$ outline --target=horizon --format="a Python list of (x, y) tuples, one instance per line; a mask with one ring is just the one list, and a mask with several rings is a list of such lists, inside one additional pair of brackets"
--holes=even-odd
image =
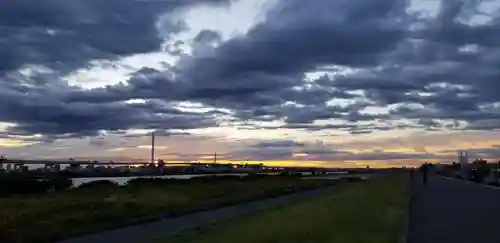
[(34, 0), (18, 0), (0, 5), (0, 53), (0, 155), (10, 158), (90, 158), (94, 160), (111, 160), (150, 159), (150, 133), (156, 133), (156, 158), (168, 161), (209, 161), (215, 151), (219, 161), (238, 163), (248, 161), (277, 165), (356, 168), (369, 166), (373, 168), (417, 166), (425, 162), (450, 163), (457, 160), (458, 151), (468, 151), (470, 159), (500, 160), (500, 82), (500, 1), (424, 0), (335, 0), (212, 0), (168, 1), (109, 0), (105, 3), (95, 0), (52, 0), (44, 4)]

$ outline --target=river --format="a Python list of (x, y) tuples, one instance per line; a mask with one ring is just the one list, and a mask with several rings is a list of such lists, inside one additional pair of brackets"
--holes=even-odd
[[(185, 180), (194, 178), (198, 177), (217, 176), (246, 176), (249, 174), (243, 174), (189, 174), (175, 175), (153, 176), (142, 176), (120, 177), (92, 177), (72, 178), (73, 187), (77, 187), (84, 184), (95, 181), (103, 181), (108, 180), (116, 183), (119, 185), (125, 185), (129, 181), (133, 179), (140, 178), (151, 178), (174, 179), (185, 179)], [(345, 176), (345, 174), (336, 172), (335, 175), (329, 175), (327, 179), (337, 179), (341, 177)], [(260, 173), (258, 174), (272, 175), (276, 175), (280, 174), (276, 172), (274, 173)], [(300, 173), (304, 176), (309, 176), (313, 173), (307, 172), (303, 172), (305, 173)], [(305, 177), (312, 179), (314, 177)], [(325, 176), (320, 178), (325, 179)]]
[[(73, 186), (76, 187), (80, 186), (80, 185), (95, 181), (103, 181), (108, 180), (116, 183), (119, 185), (125, 185), (129, 181), (133, 179), (140, 178), (150, 178), (173, 179), (185, 179), (185, 180), (194, 178), (198, 177), (217, 176), (246, 176), (249, 174), (243, 174), (189, 174), (175, 175), (153, 176), (142, 176), (120, 177), (88, 177), (76, 178), (72, 178)], [(263, 174), (272, 175), (276, 175), (279, 173), (261, 173)]]

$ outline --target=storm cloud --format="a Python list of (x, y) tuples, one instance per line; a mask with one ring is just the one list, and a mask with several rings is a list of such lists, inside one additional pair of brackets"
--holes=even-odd
[(41, 2), (34, 0), (21, 0), (17, 1), (3, 1), (0, 6), (0, 74), (5, 71), (14, 70), (29, 64), (36, 64), (64, 71), (80, 67), (90, 60), (97, 59), (108, 59), (138, 53), (143, 53), (158, 50), (162, 42), (171, 35), (183, 29), (183, 22), (160, 17), (180, 8), (201, 3), (226, 3), (230, 0), (161, 0), (151, 1), (129, 0), (110, 0), (106, 1), (92, 0), (49, 0)]
[[(285, 123), (279, 128), (316, 130), (341, 128), (353, 134), (368, 133), (373, 131), (408, 128), (434, 130), (447, 129), (488, 130), (500, 128), (500, 112), (498, 94), (500, 90), (500, 24), (498, 12), (486, 13), (481, 10), (482, 4), (492, 1), (442, 1), (437, 16), (422, 15), (410, 9), (410, 1), (392, 0), (329, 1), (325, 0), (280, 0), (265, 14), (265, 20), (252, 27), (247, 33), (224, 40), (216, 31), (204, 30), (194, 38), (192, 52), (181, 55), (175, 64), (164, 69), (142, 68), (125, 83), (87, 90), (71, 86), (60, 79), (61, 75), (86, 66), (93, 60), (108, 59), (141, 53), (159, 51), (164, 40), (187, 28), (181, 21), (167, 18), (169, 13), (198, 4), (218, 4), (231, 2), (222, 0), (174, 1), (64, 1), (50, 0), (43, 3), (24, 0), (0, 4), (0, 121), (17, 124), (10, 132), (18, 134), (95, 134), (102, 129), (112, 131), (140, 128), (167, 130), (172, 129), (191, 129), (217, 126), (220, 119), (261, 122), (278, 121)], [(176, 106), (181, 102), (199, 103), (214, 110), (208, 113), (186, 112)], [(21, 68), (39, 68), (35, 76), (30, 76)], [(385, 108), (387, 112), (369, 112), (372, 107)], [(393, 125), (397, 120), (407, 120), (409, 125)], [(142, 99), (144, 104), (128, 103), (133, 99)], [(480, 22), (474, 18), (479, 14), (487, 19)], [(311, 78), (307, 73), (324, 72)], [(334, 119), (342, 125), (327, 124)], [(327, 121), (318, 126), (317, 121)], [(341, 100), (340, 105), (331, 102)]]

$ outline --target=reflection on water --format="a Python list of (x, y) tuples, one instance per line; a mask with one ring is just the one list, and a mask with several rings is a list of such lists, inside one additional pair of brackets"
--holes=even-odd
[[(108, 180), (116, 183), (119, 185), (125, 185), (129, 181), (133, 179), (140, 178), (151, 178), (174, 179), (189, 179), (197, 177), (218, 176), (246, 176), (249, 174), (243, 174), (189, 174), (175, 175), (153, 176), (149, 176), (115, 177), (99, 177), (77, 178), (72, 178), (73, 186), (76, 187), (80, 186), (80, 185), (95, 181), (103, 181)], [(305, 177), (302, 179), (339, 179), (346, 176), (347, 173), (337, 173), (324, 176)], [(260, 173), (258, 174), (273, 175), (277, 175), (280, 173)], [(300, 173), (304, 176), (310, 176), (313, 174), (306, 172), (304, 173)], [(361, 176), (363, 180), (367, 176), (362, 176)]]
[[(115, 177), (99, 177), (77, 178), (72, 178), (73, 186), (76, 187), (80, 186), (80, 185), (95, 181), (103, 181), (108, 180), (116, 183), (119, 185), (125, 185), (129, 181), (133, 179), (140, 178), (151, 178), (174, 179), (189, 179), (197, 177), (216, 176), (245, 176), (248, 174), (185, 174), (181, 175), (175, 175), (153, 176), (149, 176)], [(270, 175), (275, 175), (278, 173), (263, 173)]]

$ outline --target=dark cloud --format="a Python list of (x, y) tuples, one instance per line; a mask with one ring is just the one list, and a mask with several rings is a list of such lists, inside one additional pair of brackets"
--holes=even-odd
[[(321, 104), (333, 97), (352, 97), (352, 95), (332, 88), (319, 85), (305, 90), (295, 90), (296, 86), (303, 86), (303, 72), (326, 64), (365, 65), (369, 62), (375, 64), (379, 55), (392, 48), (405, 34), (405, 25), (404, 5), (399, 1), (385, 1), (381, 4), (372, 5), (370, 1), (363, 1), (364, 4), (349, 4), (315, 0), (306, 2), (300, 1), (283, 1), (269, 13), (268, 19), (265, 23), (255, 26), (246, 36), (233, 38), (210, 51), (211, 54), (186, 56), (182, 58), (174, 73), (149, 73), (139, 81), (135, 78), (131, 80), (131, 85), (126, 87), (110, 87), (106, 90), (99, 90), (95, 95), (103, 94), (114, 96), (118, 99), (144, 94), (144, 89), (151, 91), (145, 95), (157, 95), (163, 90), (174, 90), (165, 98), (190, 99), (198, 99), (212, 105), (223, 106), (239, 110), (248, 106), (277, 105), (290, 101), (309, 104), (312, 102)], [(209, 31), (203, 31), (198, 37), (210, 35), (212, 39), (218, 36)], [(322, 9), (323, 14), (314, 14), (317, 9)], [(344, 5), (350, 7), (341, 11), (339, 7)], [(172, 81), (171, 76), (176, 76), (177, 82)], [(365, 39), (372, 40), (366, 43)]]
[[(348, 4), (344, 1), (280, 1), (277, 6), (268, 13), (267, 21), (254, 27), (244, 36), (231, 39), (210, 51), (208, 55), (198, 55), (188, 56), (180, 61), (178, 79), (190, 84), (188, 97), (192, 99), (200, 98), (211, 104), (235, 106), (235, 99), (240, 101), (238, 105), (249, 106), (265, 100), (255, 98), (265, 96), (274, 96), (274, 99), (267, 99), (263, 105), (272, 105), (281, 104), (287, 101), (307, 102), (316, 99), (315, 103), (323, 102), (337, 96), (346, 97), (351, 96), (341, 91), (319, 85), (315, 88), (301, 91), (291, 89), (304, 85), (303, 72), (325, 65), (361, 65), (375, 64), (379, 56), (392, 48), (405, 34), (405, 22), (404, 8), (400, 1), (385, 0), (375, 5), (363, 0), (363, 4)], [(320, 14), (315, 13), (319, 10)]]
[[(26, 0), (0, 4), (0, 57), (0, 71), (12, 71), (0, 78), (0, 120), (19, 124), (9, 132), (20, 134), (40, 133), (52, 135), (65, 134), (97, 134), (99, 130), (121, 131), (130, 128), (141, 128), (167, 130), (217, 126), (215, 116), (246, 122), (283, 121), (287, 124), (278, 128), (315, 130), (338, 129), (354, 134), (393, 129), (457, 129), (488, 130), (500, 128), (498, 102), (500, 70), (500, 23), (498, 16), (487, 23), (469, 24), (479, 12), (478, 6), (485, 1), (443, 1), (437, 18), (427, 18), (409, 13), (407, 0), (328, 1), (324, 0), (281, 0), (267, 13), (264, 21), (251, 28), (246, 34), (223, 41), (219, 33), (208, 30), (201, 31), (192, 41), (193, 53), (180, 55), (180, 60), (166, 71), (145, 68), (137, 72), (125, 83), (89, 90), (71, 87), (59, 79), (60, 72), (87, 65), (90, 60), (147, 52), (158, 49), (163, 38), (184, 28), (183, 23), (171, 18), (160, 19), (160, 32), (155, 24), (160, 15), (191, 4), (228, 2), (223, 0), (173, 1), (75, 1), (71, 2), (52, 0), (41, 3)], [(197, 102), (215, 109), (210, 113), (194, 113), (181, 111), (174, 106), (181, 101)], [(34, 78), (14, 71), (26, 64), (38, 64), (55, 70), (40, 70)], [(338, 70), (332, 74), (313, 78), (306, 78), (305, 71)], [(388, 108), (389, 113), (376, 114), (365, 111), (372, 106)], [(335, 119), (343, 124), (316, 125), (314, 121)], [(131, 99), (145, 99), (145, 104), (129, 104), (124, 102)], [(331, 99), (343, 99), (346, 105), (332, 105)], [(408, 125), (396, 125), (397, 120), (409, 121)]]
[[(251, 130), (258, 130), (262, 129), (266, 130), (285, 129), (289, 129), (302, 130), (310, 132), (321, 131), (328, 131), (333, 130), (337, 132), (341, 131), (346, 132), (352, 134), (365, 134), (370, 133), (376, 131), (385, 131), (393, 129), (418, 128), (422, 128), (417, 125), (394, 125), (390, 124), (388, 125), (372, 123), (370, 124), (346, 123), (340, 124), (308, 124), (305, 123), (301, 124), (289, 124), (278, 126), (268, 126), (256, 125), (254, 124), (245, 126), (241, 126), (240, 129)], [(326, 135), (324, 136), (336, 136), (338, 135)]]
[(126, 134), (123, 136), (128, 138), (133, 137), (137, 137), (150, 136), (154, 133), (155, 136), (158, 137), (162, 137), (179, 136), (183, 136), (190, 135), (190, 133), (188, 132), (183, 131), (179, 130), (178, 131), (174, 130), (167, 130), (163, 129), (163, 130), (158, 129), (154, 131), (147, 133), (138, 133), (130, 134)]
[(103, 147), (101, 146), (106, 145), (106, 141), (102, 138), (96, 137), (98, 138), (94, 138), (89, 141), (90, 144), (97, 147)]
[(122, 102), (102, 103), (93, 103), (71, 102), (67, 103), (61, 102), (60, 97), (51, 97), (43, 96), (43, 88), (39, 93), (34, 90), (27, 94), (5, 90), (0, 91), (0, 120), (18, 124), (14, 127), (9, 127), (7, 131), (13, 134), (27, 135), (40, 133), (49, 135), (68, 134), (76, 134), (84, 136), (91, 136), (98, 135), (100, 130), (106, 130), (117, 131), (132, 128), (155, 129), (188, 129), (217, 126), (213, 116), (200, 113), (185, 112), (172, 107), (169, 103), (151, 101), (144, 103), (129, 104)]
[(152, 1), (130, 0), (74, 0), (70, 1), (60, 0), (47, 0), (42, 2), (34, 0), (19, 0), (17, 1), (1, 1), (0, 7), (0, 74), (4, 71), (14, 70), (28, 64), (38, 64), (57, 69), (70, 69), (78, 67), (93, 59), (100, 59), (158, 50), (163, 39), (167, 37), (169, 33), (175, 33), (184, 28), (183, 23), (167, 18), (158, 19), (162, 14), (166, 14), (178, 8), (201, 3), (222, 3), (230, 0), (160, 0)]
[(377, 55), (391, 49), (405, 34), (404, 15), (405, 8), (401, 6), (402, 1), (385, 0), (376, 2), (370, 1), (358, 1), (352, 4), (345, 1), (324, 1), (320, 0), (302, 1), (293, 0), (291, 1), (280, 1), (274, 9), (269, 12), (265, 23), (258, 25), (242, 38), (235, 38), (216, 49), (214, 56), (199, 59), (192, 65), (196, 67), (210, 68), (215, 74), (224, 75), (254, 72), (279, 73), (302, 72), (323, 65), (331, 64), (344, 65), (364, 65), (376, 61)]
[[(273, 140), (275, 141), (270, 141), (264, 146), (252, 146), (226, 154), (224, 158), (236, 160), (259, 160), (304, 161), (327, 161), (336, 162), (359, 161), (390, 161), (410, 159), (437, 159), (442, 158), (438, 155), (429, 153), (399, 153), (379, 151), (367, 152), (361, 152), (357, 153), (336, 149), (331, 145), (325, 145), (321, 143), (299, 143), (299, 146), (295, 146), (297, 142), (290, 140)], [(259, 142), (257, 144), (259, 145), (263, 142)], [(287, 146), (279, 146), (283, 144)], [(278, 146), (273, 145), (278, 144)]]
[(176, 136), (183, 136), (190, 135), (190, 133), (188, 132), (179, 131), (167, 130), (155, 130), (154, 132), (155, 136), (161, 136), (165, 137)]
[(498, 47), (499, 45), (500, 33), (496, 22), (478, 25), (472, 25), (464, 23), (465, 22), (475, 21), (471, 18), (478, 14), (483, 14), (479, 7), (481, 3), (491, 2), (491, 0), (477, 0), (471, 1), (453, 0), (451, 1), (441, 1), (441, 10), (438, 17), (439, 25), (434, 26), (434, 28), (429, 30), (433, 33), (430, 34), (431, 40), (448, 43), (459, 46), (469, 44), (476, 44), (485, 47)]
[(261, 148), (270, 148), (289, 147), (304, 147), (305, 145), (304, 143), (300, 143), (293, 140), (269, 140), (267, 141), (262, 141), (256, 144), (252, 145), (252, 147)]
[(212, 30), (202, 30), (202, 31), (198, 33), (195, 37), (193, 41), (196, 43), (209, 43), (220, 42), (222, 38), (220, 33), (217, 32)]

